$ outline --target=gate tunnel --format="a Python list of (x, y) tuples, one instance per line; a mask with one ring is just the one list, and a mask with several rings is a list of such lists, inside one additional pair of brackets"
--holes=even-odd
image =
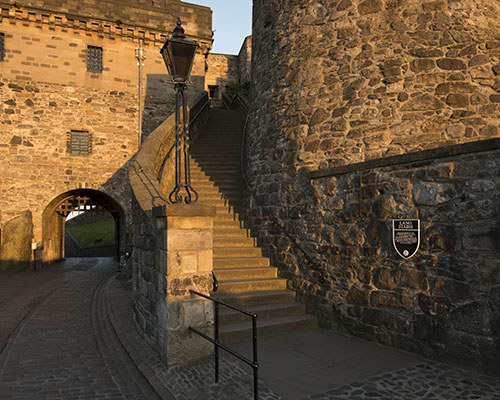
[(125, 214), (118, 202), (108, 195), (100, 191), (89, 189), (78, 189), (69, 191), (58, 196), (49, 203), (42, 215), (42, 251), (41, 258), (43, 263), (52, 263), (65, 259), (64, 249), (65, 225), (66, 217), (72, 212), (79, 212), (108, 211), (112, 216), (115, 223), (115, 257), (118, 258), (120, 250), (120, 244), (123, 243), (123, 237), (125, 218)]

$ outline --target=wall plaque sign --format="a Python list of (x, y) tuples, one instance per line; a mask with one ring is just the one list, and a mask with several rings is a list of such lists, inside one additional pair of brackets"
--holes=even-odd
[(420, 245), (420, 219), (393, 219), (393, 244), (398, 254), (404, 259), (408, 259), (415, 255)]

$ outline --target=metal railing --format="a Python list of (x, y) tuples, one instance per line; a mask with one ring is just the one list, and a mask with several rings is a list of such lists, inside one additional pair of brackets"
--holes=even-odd
[[(252, 367), (253, 371), (254, 400), (258, 400), (258, 367), (259, 369), (257, 353), (257, 315), (255, 314), (228, 304), (221, 301), (193, 290), (190, 290), (190, 293), (204, 298), (213, 302), (215, 306), (214, 311), (214, 337), (213, 339), (193, 327), (189, 327), (190, 330), (214, 344), (215, 381), (217, 384), (219, 381), (219, 363), (220, 365), (219, 348), (220, 348)], [(251, 317), (252, 321), (253, 360), (251, 361), (223, 344), (219, 340), (219, 305), (221, 305)]]
[[(188, 125), (190, 128), (199, 116), (210, 104), (210, 99), (208, 99), (196, 112), (193, 117), (190, 113), (189, 117), (189, 121)], [(166, 163), (170, 157), (171, 154), (176, 144), (172, 144), (172, 145), (167, 152), (162, 162), (158, 176), (158, 181), (161, 182), (163, 175), (163, 173)]]
[(208, 99), (192, 117), (190, 114), (189, 122), (189, 126), (191, 126), (202, 112), (204, 111), (204, 109), (210, 105), (210, 99)]

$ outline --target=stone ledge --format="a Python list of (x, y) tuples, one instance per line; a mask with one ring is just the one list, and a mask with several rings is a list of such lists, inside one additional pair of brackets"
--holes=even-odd
[(471, 153), (500, 149), (500, 138), (496, 138), (486, 140), (443, 147), (415, 152), (394, 156), (376, 159), (363, 162), (324, 169), (311, 171), (308, 174), (309, 179), (317, 179), (370, 169), (423, 161), (429, 161), (442, 158)]

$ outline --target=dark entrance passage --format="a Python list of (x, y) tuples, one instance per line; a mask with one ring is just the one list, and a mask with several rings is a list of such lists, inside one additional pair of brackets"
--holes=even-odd
[[(75, 243), (68, 244), (69, 246), (64, 246), (68, 236), (66, 233), (66, 221), (68, 216), (73, 213), (85, 215), (79, 219), (87, 220), (91, 222), (92, 216), (107, 216), (112, 220), (111, 224), (113, 240), (109, 247), (110, 254), (103, 254), (118, 257), (122, 240), (124, 222), (125, 216), (122, 208), (113, 198), (102, 192), (89, 189), (79, 189), (64, 193), (55, 198), (47, 207), (43, 213), (42, 234), (42, 261), (50, 263), (64, 259), (65, 257), (82, 256), (71, 252), (75, 247)], [(100, 241), (104, 240), (103, 234), (99, 237), (95, 237), (93, 244), (98, 245)], [(103, 229), (98, 225), (88, 229), (98, 232)], [(102, 256), (102, 255), (88, 253), (88, 257)], [(109, 229), (110, 220), (103, 224)], [(65, 254), (69, 247), (71, 247), (69, 254)], [(79, 242), (78, 247), (82, 247)]]

